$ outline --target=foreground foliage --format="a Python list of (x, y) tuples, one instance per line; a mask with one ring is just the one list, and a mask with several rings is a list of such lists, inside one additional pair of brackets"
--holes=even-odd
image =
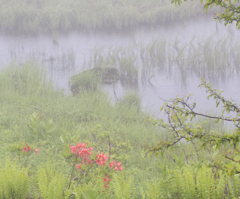
[[(164, 150), (164, 157), (154, 156), (146, 157), (145, 152), (149, 146), (153, 146), (156, 140), (170, 140), (175, 133), (148, 122), (149, 116), (141, 110), (141, 101), (137, 95), (130, 93), (112, 105), (106, 94), (99, 87), (95, 92), (87, 91), (75, 96), (65, 94), (61, 91), (55, 89), (43, 70), (30, 62), (23, 65), (11, 66), (0, 73), (0, 86), (1, 90), (0, 97), (0, 130), (1, 136), (0, 145), (1, 175), (0, 179), (5, 179), (0, 183), (5, 183), (1, 191), (1, 198), (86, 198), (90, 197), (121, 198), (199, 198), (203, 197), (216, 198), (231, 198), (239, 196), (239, 177), (234, 170), (231, 174), (207, 168), (205, 163), (212, 160), (212, 156), (216, 155), (217, 151), (221, 152), (225, 149), (220, 144), (218, 149), (206, 146), (201, 150), (195, 151), (195, 147), (199, 147), (200, 143), (195, 142), (194, 144), (178, 143), (178, 150), (174, 153), (170, 150)], [(120, 173), (118, 167), (115, 174), (94, 163), (94, 171), (89, 173), (86, 161), (83, 165), (68, 158), (73, 158), (70, 147), (77, 146), (77, 143), (89, 142), (96, 152), (103, 152), (114, 159), (105, 164), (107, 165), (111, 163), (115, 166), (120, 162), (124, 169)], [(210, 122), (212, 130), (218, 131), (216, 124)], [(203, 124), (202, 129), (208, 130), (208, 125)], [(7, 157), (15, 162), (7, 163)]]
[[(150, 152), (155, 152), (160, 150), (164, 150), (170, 147), (173, 148), (182, 141), (184, 141), (193, 145), (197, 153), (204, 148), (212, 148), (215, 153), (215, 155), (211, 157), (211, 160), (205, 162), (210, 166), (217, 169), (217, 171), (221, 170), (225, 172), (230, 176), (240, 173), (240, 169), (239, 165), (240, 161), (239, 147), (240, 137), (240, 109), (237, 103), (233, 100), (228, 100), (221, 95), (222, 92), (212, 88), (211, 84), (206, 82), (202, 78), (202, 84), (199, 85), (199, 87), (204, 87), (209, 94), (208, 98), (213, 97), (216, 101), (216, 107), (218, 107), (221, 103), (223, 108), (221, 116), (212, 116), (201, 113), (195, 111), (196, 103), (189, 103), (190, 95), (184, 98), (179, 98), (179, 97), (165, 101), (165, 103), (162, 107), (167, 115), (168, 117), (168, 123), (166, 123), (162, 120), (150, 120), (154, 125), (158, 125), (168, 129), (168, 130), (173, 132), (173, 136), (171, 140), (165, 141), (161, 140), (155, 144), (157, 145), (151, 149), (150, 148)], [(232, 133), (225, 132), (221, 133), (212, 130), (207, 132), (202, 126), (201, 124), (194, 124), (191, 122), (196, 116), (200, 116), (212, 119), (217, 122), (222, 121), (231, 122), (235, 128)], [(196, 147), (196, 143), (200, 143), (200, 147)], [(225, 115), (231, 113), (231, 116)]]
[[(223, 172), (217, 173), (206, 167), (198, 168), (194, 168), (188, 165), (174, 170), (170, 170), (166, 166), (164, 171), (163, 169), (164, 176), (158, 179), (146, 181), (143, 187), (137, 184), (132, 174), (128, 174), (124, 172), (112, 175), (112, 179), (107, 188), (104, 187), (104, 181), (91, 181), (88, 183), (83, 183), (79, 186), (75, 183), (68, 188), (68, 181), (67, 177), (61, 173), (57, 172), (54, 164), (48, 164), (43, 167), (38, 167), (37, 173), (33, 176), (28, 177), (26, 168), (19, 169), (17, 165), (7, 161), (5, 166), (1, 168), (0, 173), (2, 183), (0, 191), (0, 198), (5, 199), (16, 198), (14, 199), (23, 198), (57, 198), (93, 199), (110, 198), (119, 199), (124, 198), (128, 199), (133, 198), (163, 199), (167, 198), (188, 199), (197, 198), (195, 199), (208, 198), (214, 199), (233, 198), (240, 196), (240, 188), (239, 186), (240, 180), (239, 176), (235, 175), (231, 177), (222, 173)], [(29, 195), (31, 189), (34, 189), (33, 195)]]

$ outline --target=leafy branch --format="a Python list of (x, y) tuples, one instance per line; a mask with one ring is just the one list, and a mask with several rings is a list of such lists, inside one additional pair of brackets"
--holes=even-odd
[[(162, 127), (173, 134), (172, 139), (167, 141), (161, 140), (155, 143), (155, 146), (149, 148), (147, 153), (158, 153), (159, 150), (163, 151), (168, 148), (173, 148), (184, 140), (192, 144), (196, 152), (198, 157), (198, 150), (202, 150), (203, 148), (212, 147), (216, 150), (220, 147), (224, 146), (228, 146), (229, 150), (225, 153), (223, 152), (214, 162), (211, 166), (225, 170), (230, 170), (230, 174), (236, 173), (240, 173), (240, 166), (236, 165), (240, 163), (240, 150), (239, 152), (238, 147), (240, 140), (240, 109), (237, 103), (233, 100), (229, 100), (222, 96), (222, 91), (218, 91), (217, 89), (213, 89), (211, 84), (202, 79), (202, 83), (197, 87), (204, 87), (209, 95), (207, 97), (208, 99), (212, 97), (216, 102), (216, 107), (218, 107), (221, 103), (223, 108), (220, 116), (214, 116), (208, 115), (195, 111), (196, 106), (196, 102), (190, 103), (189, 100), (191, 99), (191, 95), (187, 95), (187, 96), (183, 98), (177, 97), (173, 99), (168, 100), (160, 99), (164, 100), (164, 105), (160, 108), (167, 116), (168, 121), (167, 123), (162, 119), (155, 120), (151, 118), (148, 118), (147, 121), (152, 123), (153, 125)], [(235, 128), (233, 133), (231, 134), (222, 133), (222, 134), (212, 131), (206, 132), (201, 124), (191, 122), (199, 116), (206, 118), (215, 120), (217, 123), (220, 120), (234, 123)], [(226, 116), (230, 113), (235, 113), (237, 116)], [(199, 147), (195, 144), (197, 140), (201, 143)]]
[[(208, 9), (214, 6), (218, 6), (225, 9), (224, 10), (222, 13), (220, 13), (214, 14), (214, 19), (221, 21), (224, 21), (225, 26), (226, 25), (230, 23), (236, 22), (236, 25), (239, 30), (240, 28), (240, 7), (238, 3), (239, 3), (239, 0), (233, 0), (235, 1), (227, 0), (206, 0), (206, 2), (204, 5), (204, 9), (207, 14)], [(172, 0), (172, 3), (175, 3), (176, 7), (178, 5), (181, 5), (183, 1), (181, 0)], [(201, 3), (203, 3), (203, 0), (200, 0)], [(184, 0), (185, 3), (188, 0)]]

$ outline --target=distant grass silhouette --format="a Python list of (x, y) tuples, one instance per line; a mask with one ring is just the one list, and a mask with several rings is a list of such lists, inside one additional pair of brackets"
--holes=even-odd
[(76, 1), (72, 0), (44, 0), (38, 1), (20, 0), (22, 1), (14, 0), (8, 1), (0, 0), (0, 31), (16, 33), (20, 32), (27, 33), (50, 32), (54, 34), (59, 31), (64, 32), (74, 29), (87, 30), (91, 30), (111, 28), (116, 29), (130, 28), (145, 24), (153, 25), (162, 22), (168, 22), (196, 16), (203, 13), (203, 6), (198, 1), (190, 2), (181, 6), (177, 7), (168, 0), (106, 0), (91, 1), (87, 0), (80, 0)]

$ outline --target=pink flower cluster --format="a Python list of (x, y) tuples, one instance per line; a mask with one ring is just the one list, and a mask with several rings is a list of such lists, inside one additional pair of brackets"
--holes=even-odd
[(123, 169), (122, 164), (121, 166), (121, 162), (116, 162), (115, 160), (113, 161), (109, 164), (110, 169), (111, 168), (115, 166), (115, 170), (118, 171), (116, 170), (122, 171)]
[(76, 156), (78, 156), (83, 159), (82, 160), (81, 162), (80, 160), (80, 164), (76, 164), (76, 167), (80, 170), (82, 165), (87, 162), (88, 164), (88, 165), (92, 163), (92, 161), (89, 157), (92, 153), (93, 147), (91, 147), (87, 148), (85, 143), (79, 143), (75, 146), (70, 146), (71, 152), (72, 153), (76, 154)]
[[(88, 164), (88, 167), (91, 163), (95, 163), (96, 165), (105, 166), (105, 164), (108, 160), (108, 156), (106, 154), (99, 152), (101, 153), (97, 154), (96, 159), (90, 159), (90, 155), (92, 154), (93, 148), (94, 147), (89, 147), (88, 149), (85, 143), (79, 143), (75, 146), (70, 146), (71, 152), (72, 153), (81, 158), (80, 164), (76, 164), (76, 168), (77, 166), (78, 170), (81, 170), (82, 165), (86, 163)], [(121, 162), (117, 162), (114, 160), (109, 164), (109, 168), (113, 168), (114, 166), (115, 171), (119, 170), (121, 172), (123, 169)], [(111, 180), (107, 174), (106, 177), (102, 179), (105, 183), (104, 188), (107, 188), (107, 185)]]
[(97, 155), (96, 164), (100, 165), (100, 166), (104, 165), (105, 167), (105, 163), (108, 159), (108, 156), (103, 153), (101, 155), (101, 151), (100, 154)]
[[(81, 160), (80, 164), (76, 164), (76, 167), (79, 169), (81, 169), (82, 164), (86, 163), (87, 161), (88, 165), (92, 163), (93, 162), (89, 157), (92, 153), (93, 147), (91, 147), (87, 148), (85, 143), (79, 143), (75, 146), (70, 146), (71, 152), (82, 158), (82, 162)], [(100, 152), (96, 157), (95, 163), (101, 166), (105, 166), (106, 161), (108, 160), (108, 156), (105, 154)], [(111, 168), (115, 166), (115, 170), (118, 171), (116, 170), (122, 171), (123, 169), (121, 162), (116, 162), (114, 159), (109, 165), (110, 169)]]
[(112, 180), (110, 178), (109, 180), (109, 175), (107, 174), (105, 178), (103, 178), (104, 183), (105, 181), (104, 188), (107, 189), (108, 188), (107, 185), (109, 182), (110, 181)]
[[(22, 148), (23, 152), (25, 152), (28, 153), (26, 152), (31, 151), (31, 148), (25, 143), (24, 143), (25, 147)], [(39, 148), (38, 149), (34, 149), (36, 154), (38, 154)]]

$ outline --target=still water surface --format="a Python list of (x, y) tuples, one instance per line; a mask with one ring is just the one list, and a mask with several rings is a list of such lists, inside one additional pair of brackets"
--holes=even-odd
[[(129, 46), (141, 43), (146, 44), (155, 39), (164, 39), (171, 42), (177, 38), (183, 42), (190, 42), (192, 38), (206, 38), (212, 35), (215, 38), (221, 38), (226, 37), (236, 42), (240, 35), (240, 30), (236, 30), (234, 24), (226, 27), (211, 20), (211, 16), (207, 16), (203, 18), (171, 24), (159, 25), (154, 27), (140, 28), (136, 30), (132, 30), (119, 32), (72, 32), (68, 34), (59, 35), (54, 40), (50, 35), (27, 36), (0, 35), (0, 66), (5, 67), (13, 60), (20, 62), (30, 59), (36, 60), (42, 65), (46, 67), (49, 74), (52, 78), (57, 88), (63, 89), (69, 94), (69, 88), (68, 81), (71, 76), (83, 70), (83, 66), (89, 61), (91, 53), (98, 47), (102, 50), (120, 46)], [(202, 112), (206, 112), (214, 107), (214, 101), (207, 101), (204, 89), (197, 88), (201, 81), (201, 76), (191, 74), (185, 71), (184, 79), (179, 76), (179, 70), (173, 69), (170, 74), (163, 71), (155, 74), (148, 83), (142, 84), (140, 81), (138, 88), (128, 88), (118, 83), (114, 85), (109, 85), (105, 87), (113, 101), (120, 97), (128, 90), (133, 90), (138, 92), (142, 98), (142, 105), (145, 110), (160, 117), (159, 110), (163, 103), (159, 97), (166, 99), (172, 98), (178, 95), (183, 96), (190, 93), (194, 94), (193, 99), (196, 99), (197, 105), (197, 109)], [(217, 78), (212, 78), (211, 81), (215, 88), (225, 91), (223, 95), (234, 99), (240, 103), (240, 96), (239, 91), (240, 81), (239, 74), (235, 72), (223, 79)]]

